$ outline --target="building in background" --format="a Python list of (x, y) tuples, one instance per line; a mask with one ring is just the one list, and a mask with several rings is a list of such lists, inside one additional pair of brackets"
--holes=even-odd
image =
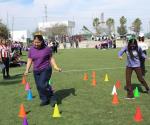
[(19, 30), (17, 31), (10, 31), (11, 39), (11, 40), (19, 42), (27, 43), (28, 41), (29, 38), (30, 40), (30, 32), (27, 30)]
[(72, 34), (73, 36), (73, 32), (75, 27), (75, 22), (73, 21), (51, 21), (49, 22), (42, 22), (38, 23), (38, 30), (41, 31), (45, 31), (46, 28), (51, 28), (57, 25), (63, 25), (67, 27), (67, 35), (71, 36)]

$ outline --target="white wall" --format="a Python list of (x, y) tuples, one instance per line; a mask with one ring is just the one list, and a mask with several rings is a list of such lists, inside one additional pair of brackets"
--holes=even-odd
[(25, 42), (23, 43), (27, 42), (27, 38), (29, 38), (29, 32), (27, 30), (23, 30), (21, 31), (15, 31), (11, 32), (13, 31), (10, 32), (11, 36), (11, 38), (14, 40), (12, 41), (16, 41)]

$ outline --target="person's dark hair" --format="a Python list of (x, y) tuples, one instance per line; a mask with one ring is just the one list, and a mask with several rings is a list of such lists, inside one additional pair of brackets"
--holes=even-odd
[(34, 35), (34, 41), (37, 37), (38, 40), (42, 42), (41, 47), (42, 48), (44, 48), (46, 45), (42, 35)]
[(139, 37), (139, 41), (145, 42), (144, 41), (144, 37)]
[(128, 43), (128, 48), (129, 54), (132, 60), (133, 58), (134, 60), (133, 50), (135, 50), (138, 54), (139, 58), (141, 58), (141, 54), (138, 49), (138, 44), (136, 39), (130, 39)]

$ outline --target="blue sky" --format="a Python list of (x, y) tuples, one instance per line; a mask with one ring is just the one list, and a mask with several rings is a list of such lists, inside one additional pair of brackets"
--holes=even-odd
[(139, 17), (142, 21), (142, 31), (145, 32), (150, 31), (150, 9), (149, 4), (150, 6), (150, 1), (148, 0), (0, 0), (0, 18), (4, 21), (2, 22), (7, 23), (10, 29), (12, 28), (12, 20), (14, 16), (14, 30), (17, 30), (28, 29), (32, 31), (37, 27), (37, 23), (39, 22), (43, 22), (44, 18), (44, 5), (47, 5), (48, 15), (48, 20), (50, 21), (67, 20), (73, 20), (76, 22), (75, 33), (77, 33), (81, 31), (83, 25), (85, 25), (91, 29), (92, 29), (92, 21), (94, 17), (100, 17), (101, 12), (105, 12), (104, 13), (105, 20), (110, 17), (114, 18), (115, 20), (115, 25), (118, 26), (119, 24), (119, 18), (124, 15), (127, 19), (127, 27), (131, 26), (131, 25), (135, 18)]
[(25, 5), (28, 4), (32, 4), (33, 2), (33, 0), (0, 0), (1, 3), (9, 3), (9, 2), (13, 3), (17, 3)]

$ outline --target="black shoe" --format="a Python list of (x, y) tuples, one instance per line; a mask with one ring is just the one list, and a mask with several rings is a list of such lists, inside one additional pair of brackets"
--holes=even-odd
[(56, 106), (54, 105), (57, 104), (57, 101), (55, 96), (51, 96), (50, 103), (51, 107), (52, 107)]
[(45, 101), (47, 102), (42, 102), (41, 101), (40, 106), (44, 106), (49, 104), (49, 101)]
[(7, 75), (6, 78), (9, 79), (11, 78), (10, 75)]
[(135, 99), (133, 93), (133, 91), (127, 91), (127, 97), (124, 99)]
[(147, 93), (150, 95), (150, 88), (148, 91), (147, 89)]

